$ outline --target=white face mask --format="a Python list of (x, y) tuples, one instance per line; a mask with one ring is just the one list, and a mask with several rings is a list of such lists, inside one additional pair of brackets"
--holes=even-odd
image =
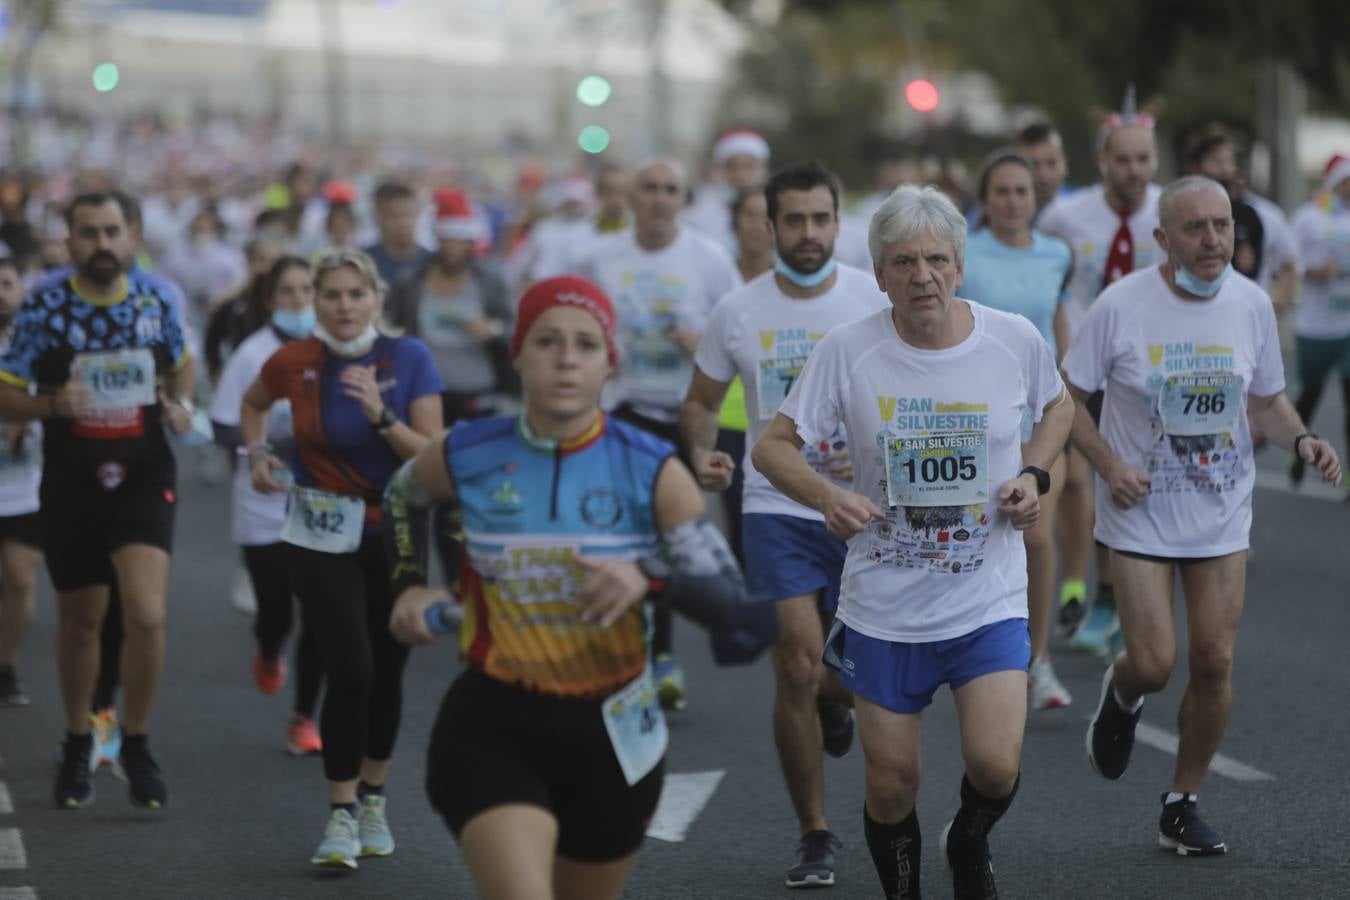
[(378, 332), (372, 322), (358, 337), (345, 341), (339, 340), (326, 331), (322, 325), (316, 324), (313, 329), (313, 336), (317, 338), (329, 348), (334, 354), (345, 357), (359, 357), (370, 350), (378, 336)]

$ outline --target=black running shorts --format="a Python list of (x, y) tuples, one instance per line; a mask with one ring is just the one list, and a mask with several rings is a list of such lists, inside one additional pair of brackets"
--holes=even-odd
[(147, 544), (171, 553), (176, 503), (174, 471), (169, 470), (156, 476), (147, 476), (134, 480), (117, 480), (118, 471), (103, 470), (101, 483), (95, 485), (63, 480), (47, 473), (42, 483), (40, 519), (41, 547), (55, 590), (65, 592), (93, 585), (112, 585), (115, 575), (109, 555), (127, 544)]
[(16, 543), (40, 549), (41, 545), (40, 520), (38, 512), (20, 515), (0, 517), (0, 544), (9, 543)]
[(468, 822), (491, 807), (510, 803), (535, 805), (550, 811), (559, 823), (558, 855), (575, 861), (606, 862), (626, 857), (637, 851), (657, 804), (663, 781), (664, 761), (632, 787), (627, 784), (610, 744), (601, 714), (601, 702), (548, 696), (504, 684), (475, 670), (467, 670), (456, 679), (444, 698), (433, 731), (428, 755), (427, 790), (432, 805), (442, 816), (457, 839)]

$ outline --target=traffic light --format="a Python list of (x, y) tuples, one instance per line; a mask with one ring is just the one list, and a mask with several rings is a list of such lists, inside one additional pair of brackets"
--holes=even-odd
[(598, 154), (607, 149), (611, 141), (611, 135), (606, 129), (598, 125), (588, 125), (582, 129), (578, 137), (578, 146), (587, 153)]
[(603, 105), (610, 99), (612, 92), (612, 87), (609, 81), (600, 75), (587, 75), (579, 81), (576, 91), (576, 98), (584, 105), (590, 107), (598, 107)]
[(116, 88), (120, 79), (120, 72), (118, 66), (112, 62), (102, 62), (92, 70), (91, 83), (95, 91), (102, 93), (110, 92)]
[(940, 97), (938, 89), (934, 83), (926, 79), (915, 79), (908, 82), (905, 86), (904, 91), (906, 99), (910, 106), (920, 112), (926, 113), (934, 111), (939, 105)]

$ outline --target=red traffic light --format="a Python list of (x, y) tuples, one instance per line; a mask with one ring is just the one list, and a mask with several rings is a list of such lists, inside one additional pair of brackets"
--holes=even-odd
[(907, 83), (904, 90), (907, 102), (916, 110), (922, 112), (931, 112), (939, 106), (939, 91), (934, 83), (925, 79), (916, 79)]

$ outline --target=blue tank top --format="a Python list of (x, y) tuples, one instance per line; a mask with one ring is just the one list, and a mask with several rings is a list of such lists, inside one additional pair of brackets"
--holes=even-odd
[(997, 240), (990, 229), (982, 228), (970, 233), (965, 256), (962, 284), (958, 292), (961, 297), (1001, 311), (1023, 315), (1036, 326), (1053, 351), (1057, 351), (1052, 323), (1058, 306), (1068, 299), (1067, 281), (1072, 269), (1072, 250), (1063, 239), (1032, 229), (1032, 245), (1021, 248), (1008, 247)]
[(647, 623), (639, 602), (608, 628), (580, 620), (575, 595), (585, 576), (575, 557), (635, 560), (658, 552), (658, 535), (651, 504), (660, 467), (676, 451), (672, 444), (602, 414), (585, 434), (561, 443), (531, 437), (522, 417), (498, 417), (461, 422), (447, 436), (445, 454), (464, 521), (467, 557), (459, 582), (466, 614), (461, 629), (461, 650), (468, 664), (501, 681), (552, 695), (590, 697), (607, 695), (640, 675), (647, 663)]

